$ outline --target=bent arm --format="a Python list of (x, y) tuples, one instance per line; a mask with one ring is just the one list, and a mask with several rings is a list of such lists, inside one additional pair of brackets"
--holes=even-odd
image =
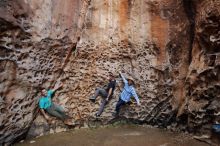
[(112, 88), (110, 88), (108, 93), (107, 100), (108, 100), (112, 93)]

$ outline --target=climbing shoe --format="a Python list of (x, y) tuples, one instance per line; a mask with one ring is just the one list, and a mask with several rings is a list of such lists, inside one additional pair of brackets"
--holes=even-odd
[(94, 103), (95, 103), (95, 99), (93, 98), (89, 98), (90, 101)]
[(100, 117), (100, 116), (97, 112), (95, 115), (96, 118)]
[(65, 121), (64, 119), (64, 124), (68, 125), (69, 126), (74, 126), (76, 124), (73, 122), (71, 121), (73, 120), (67, 119)]

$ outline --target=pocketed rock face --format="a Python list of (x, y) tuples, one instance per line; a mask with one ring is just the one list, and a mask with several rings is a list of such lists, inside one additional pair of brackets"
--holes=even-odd
[[(93, 118), (98, 109), (101, 101), (99, 97), (95, 104), (89, 102), (88, 98), (93, 95), (96, 87), (103, 87), (107, 82), (108, 72), (110, 71), (116, 74), (121, 70), (131, 73), (135, 79), (135, 84), (142, 106), (138, 108), (135, 103), (122, 109), (121, 113), (125, 119), (139, 123), (145, 123), (165, 127), (174, 127), (179, 130), (204, 131), (218, 117), (210, 114), (219, 112), (218, 102), (219, 74), (218, 62), (219, 56), (219, 2), (215, 0), (210, 1), (206, 0), (197, 1), (193, 0), (144, 0), (140, 1), (122, 0), (94, 0), (90, 1), (68, 0), (63, 1), (59, 0), (36, 0), (14, 1), (0, 1), (0, 31), (0, 75), (0, 94), (1, 98), (0, 105), (1, 110), (0, 127), (0, 144), (4, 143), (8, 144), (20, 139), (28, 132), (29, 137), (50, 133), (64, 131), (69, 129), (58, 120), (53, 124), (49, 126), (37, 110), (41, 88), (52, 88), (55, 84), (64, 83), (63, 89), (56, 92), (53, 100), (65, 108), (74, 121), (85, 127), (97, 124), (105, 124), (112, 123), (112, 115), (120, 92), (117, 87), (114, 96), (98, 121)], [(61, 73), (59, 69), (68, 53), (68, 49), (79, 34), (81, 38), (76, 50), (72, 52), (68, 63)], [(122, 87), (122, 81), (117, 84)]]
[(207, 131), (211, 127), (210, 123), (219, 122), (219, 99), (220, 87), (219, 82), (220, 78), (219, 73), (219, 63), (220, 31), (220, 2), (215, 0), (210, 1), (204, 0), (196, 3), (196, 10), (197, 12), (195, 22), (195, 37), (194, 41), (191, 55), (192, 57), (192, 61), (190, 65), (188, 74), (187, 79), (189, 85), (188, 90), (188, 101), (187, 105), (189, 114), (189, 119), (188, 123), (191, 130), (199, 129), (203, 131)]
[(0, 123), (0, 144), (9, 144), (18, 138), (20, 138), (27, 133), (32, 123), (38, 112), (37, 105), (39, 94), (39, 87), (43, 86), (48, 87), (57, 75), (56, 76), (56, 71), (62, 62), (66, 54), (67, 50), (66, 48), (70, 46), (71, 41), (67, 36), (61, 40), (44, 39), (39, 42), (33, 42), (31, 34), (29, 32), (31, 28), (29, 24), (30, 18), (27, 16), (33, 14), (29, 8), (30, 7), (21, 1), (0, 1), (0, 11), (2, 12), (0, 16), (1, 30), (0, 37), (0, 97), (0, 110), (1, 114)]
[[(0, 28), (1, 32), (0, 37), (1, 42), (0, 43), (0, 95), (1, 99), (0, 104), (1, 114), (0, 123), (1, 127), (0, 132), (0, 143), (8, 142), (25, 133), (31, 123), (32, 116), (34, 107), (32, 96), (34, 95), (34, 92), (28, 92), (31, 91), (31, 87), (27, 85), (25, 81), (20, 76), (25, 69), (22, 64), (24, 60), (28, 55), (28, 43), (23, 43), (28, 40), (30, 36), (24, 32), (24, 28), (28, 29), (27, 24), (23, 20), (25, 20), (27, 15), (25, 16), (28, 10), (23, 3), (12, 1), (0, 1), (0, 12), (1, 10), (0, 21), (1, 25)], [(22, 47), (26, 46), (23, 51)], [(8, 7), (7, 11), (4, 7)], [(23, 25), (21, 25), (21, 21), (23, 21)]]
[[(63, 45), (64, 41), (67, 46), (70, 39), (63, 39), (62, 41), (56, 40), (45, 39), (40, 42), (36, 43), (31, 42), (30, 36), (18, 27), (14, 28), (14, 25), (8, 29), (8, 24), (6, 28), (1, 34), (1, 62), (0, 66), (1, 70), (1, 82), (0, 86), (1, 88), (0, 92), (1, 96), (1, 137), (0, 141), (4, 143), (11, 143), (15, 139), (23, 134), (27, 132), (32, 122), (38, 111), (36, 107), (37, 107), (39, 88), (41, 86), (49, 86), (50, 82), (54, 80), (54, 76), (56, 76), (56, 70), (61, 62), (65, 54), (65, 50)], [(14, 31), (19, 31), (19, 32), (14, 39)], [(51, 56), (46, 55), (49, 53)], [(48, 49), (43, 49), (46, 47)]]

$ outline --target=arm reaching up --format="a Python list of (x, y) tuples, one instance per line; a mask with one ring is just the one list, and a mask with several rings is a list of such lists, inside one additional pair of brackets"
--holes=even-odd
[(63, 88), (63, 84), (58, 85), (60, 86), (55, 86), (55, 88), (53, 89), (53, 93), (54, 92), (61, 88), (62, 86)]
[(128, 82), (125, 78), (121, 72), (119, 72), (119, 73), (122, 78), (124, 83), (127, 84)]

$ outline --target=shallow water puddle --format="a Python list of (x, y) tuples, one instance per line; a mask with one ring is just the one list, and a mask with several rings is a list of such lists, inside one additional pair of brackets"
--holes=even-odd
[[(207, 144), (200, 142), (196, 140), (192, 139), (192, 136), (180, 133), (175, 133), (159, 129), (142, 126), (128, 125), (122, 125), (124, 126), (111, 127), (92, 129), (81, 129), (72, 131), (53, 134), (25, 141), (21, 143), (16, 144), (16, 146), (208, 146)], [(31, 141), (35, 141), (34, 143), (30, 143)]]

